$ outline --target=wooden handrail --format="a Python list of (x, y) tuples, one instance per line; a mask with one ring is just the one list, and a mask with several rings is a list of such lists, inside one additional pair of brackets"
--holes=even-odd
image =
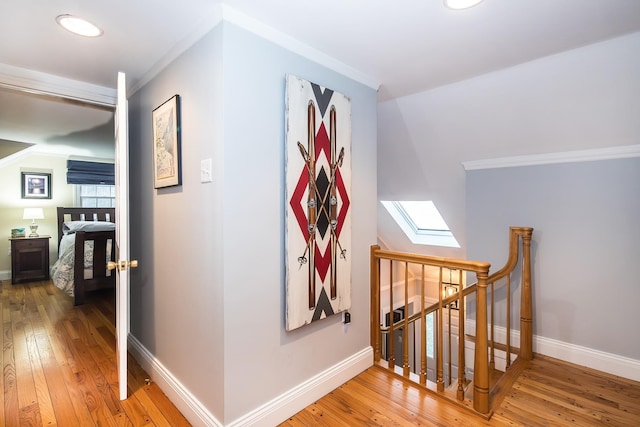
[[(394, 261), (408, 262), (413, 264), (426, 265), (437, 267), (442, 267), (457, 270), (459, 269), (474, 272), (488, 272), (491, 264), (487, 262), (463, 260), (451, 258), (439, 257), (405, 253), (379, 249), (378, 245), (372, 247), (372, 255), (376, 257)], [(374, 251), (373, 248), (378, 248)]]
[[(382, 358), (382, 339), (386, 334), (385, 356), (388, 370), (395, 372), (397, 367), (402, 369), (397, 373), (408, 379), (412, 379), (409, 351), (409, 325), (423, 319), (420, 328), (426, 328), (427, 316), (434, 314), (434, 327), (436, 366), (432, 368), (435, 374), (435, 384), (427, 379), (426, 332), (421, 329), (420, 364), (413, 367), (419, 383), (446, 395), (445, 383), (455, 388), (455, 400), (463, 401), (466, 385), (465, 372), (465, 342), (466, 297), (475, 293), (476, 330), (473, 339), (475, 346), (473, 368), (473, 407), (476, 412), (491, 417), (489, 371), (494, 368), (494, 348), (507, 352), (507, 369), (511, 364), (510, 323), (507, 323), (507, 344), (496, 343), (494, 335), (494, 289), (496, 282), (506, 277), (506, 284), (509, 296), (506, 301), (508, 312), (511, 306), (511, 275), (520, 260), (519, 244), (522, 237), (521, 332), (520, 348), (515, 351), (520, 359), (532, 358), (532, 322), (530, 245), (533, 228), (527, 227), (510, 227), (508, 259), (503, 268), (489, 275), (490, 264), (486, 262), (465, 260), (404, 253), (381, 249), (376, 245), (371, 247), (371, 341), (374, 351), (374, 363)], [(452, 339), (450, 335), (446, 343), (449, 349), (447, 365), (448, 380), (445, 375), (443, 361), (445, 309), (448, 315), (448, 335), (452, 329), (451, 317), (453, 303), (458, 308), (457, 382), (454, 386), (451, 369)], [(439, 268), (437, 295), (437, 302), (425, 305), (426, 288), (425, 267)], [(459, 270), (458, 289), (453, 295), (445, 294), (443, 270)], [(389, 260), (388, 288), (381, 294), (381, 260)], [(402, 330), (401, 336), (402, 358), (396, 366), (394, 340), (395, 330)], [(381, 323), (381, 296), (389, 301), (388, 325)], [(463, 287), (463, 272), (475, 273), (478, 282)], [(416, 311), (409, 315), (409, 302), (420, 294), (421, 301)], [(394, 308), (404, 304), (406, 314), (399, 320), (394, 320)], [(409, 265), (415, 265), (422, 268), (419, 277), (410, 277)], [(393, 279), (397, 273), (403, 274), (402, 282)], [(409, 287), (414, 286), (414, 290), (410, 299)], [(399, 287), (399, 293), (394, 293), (394, 287)], [(414, 284), (413, 279), (421, 282)], [(489, 324), (488, 307), (491, 321)]]
[(516, 267), (519, 256), (519, 236), (527, 236), (531, 237), (533, 230), (531, 227), (510, 227), (509, 244), (509, 255), (504, 267), (492, 274), (488, 278), (488, 283), (496, 282), (511, 273)]

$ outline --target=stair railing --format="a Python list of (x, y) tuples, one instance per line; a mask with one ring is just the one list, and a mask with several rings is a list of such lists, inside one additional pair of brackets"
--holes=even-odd
[[(374, 363), (384, 367), (382, 360), (382, 338), (386, 338), (385, 352), (387, 361), (385, 368), (465, 406), (486, 417), (491, 416), (490, 393), (490, 373), (495, 367), (494, 351), (495, 347), (506, 348), (508, 369), (513, 349), (510, 343), (511, 330), (509, 320), (506, 328), (507, 344), (497, 344), (494, 333), (495, 287), (504, 278), (507, 282), (507, 310), (511, 310), (511, 274), (518, 263), (520, 239), (523, 247), (520, 322), (520, 342), (519, 357), (528, 360), (532, 357), (532, 324), (530, 243), (533, 229), (525, 227), (510, 227), (509, 257), (506, 266), (489, 276), (490, 263), (485, 262), (426, 256), (383, 250), (377, 245), (371, 247), (371, 342), (374, 352)], [(466, 366), (465, 343), (466, 339), (465, 326), (467, 308), (466, 297), (475, 294), (475, 334), (468, 337), (475, 342), (473, 366), (473, 400), (465, 396), (468, 382), (465, 376)], [(435, 316), (435, 382), (428, 380), (426, 322), (429, 315)], [(419, 321), (421, 330), (419, 367), (410, 365), (409, 326)], [(451, 322), (451, 313), (454, 305), (458, 314), (457, 381), (452, 387), (452, 349), (451, 330), (455, 327)], [(420, 295), (418, 310), (414, 313), (406, 313), (396, 322), (394, 307), (409, 307), (410, 301)], [(446, 293), (443, 277), (455, 270), (459, 276), (457, 291)], [(402, 360), (397, 373), (395, 355), (395, 330), (402, 330)], [(449, 321), (447, 325), (448, 341), (448, 379), (446, 385), (444, 372), (445, 326), (447, 316)], [(436, 285), (437, 302), (429, 304), (426, 300), (426, 294)], [(381, 285), (381, 273), (384, 265), (388, 277), (383, 281), (389, 285), (383, 295)], [(474, 274), (476, 278), (476, 283), (465, 286), (463, 279), (469, 280)], [(384, 325), (380, 320), (383, 311), (389, 316)], [(384, 297), (389, 302), (383, 307), (381, 302)], [(491, 294), (491, 301), (487, 299), (488, 288)], [(398, 293), (397, 286), (402, 288)]]

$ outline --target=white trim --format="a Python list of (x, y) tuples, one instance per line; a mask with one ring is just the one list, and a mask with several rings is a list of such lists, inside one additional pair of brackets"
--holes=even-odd
[(622, 356), (609, 353), (544, 337), (539, 337), (534, 335), (533, 350), (538, 353), (557, 358), (575, 364), (584, 366), (636, 381), (640, 381), (640, 361)]
[(6, 167), (24, 157), (34, 155), (40, 155), (50, 157), (69, 158), (68, 148), (51, 146), (44, 144), (36, 144), (22, 150), (0, 159), (0, 168)]
[(223, 3), (222, 8), (224, 20), (240, 27), (284, 48), (341, 74), (365, 85), (377, 91), (381, 84), (379, 80), (368, 75), (290, 36), (232, 8)]
[(276, 425), (284, 421), (289, 417), (303, 409), (373, 365), (373, 347), (367, 347), (362, 350), (275, 398), (260, 407), (228, 424), (227, 427)]
[(0, 280), (10, 280), (11, 278), (11, 270), (3, 270), (5, 271), (0, 271)]
[(219, 24), (223, 18), (223, 14), (222, 5), (215, 5), (209, 14), (204, 15), (200, 21), (194, 25), (192, 31), (184, 38), (170, 48), (168, 52), (147, 71), (140, 80), (136, 81), (129, 89), (127, 94), (129, 98), (148, 83), (173, 61)]
[[(537, 353), (565, 361), (636, 381), (640, 381), (640, 361), (622, 356), (568, 343), (553, 339), (535, 335), (533, 337), (533, 351)], [(495, 330), (496, 342), (505, 342), (506, 332), (506, 327), (495, 326)], [(519, 347), (520, 341), (520, 333), (517, 329), (512, 332), (512, 346)], [(475, 320), (466, 319), (467, 331), (472, 331), (475, 335)]]
[(417, 232), (402, 212), (399, 210), (394, 201), (380, 201), (380, 202), (405, 234), (410, 241), (414, 244), (446, 247), (461, 248), (451, 231), (433, 232), (434, 233), (424, 232)]
[(141, 79), (132, 86), (128, 94), (130, 96), (148, 83), (176, 58), (199, 40), (206, 34), (223, 21), (229, 22), (299, 55), (324, 66), (378, 91), (381, 84), (380, 81), (355, 69), (316, 49), (309, 46), (290, 36), (232, 8), (226, 4), (221, 3), (213, 8), (211, 13), (203, 18), (200, 23), (196, 25), (194, 30), (185, 38), (172, 47), (167, 54), (150, 68)]
[(159, 361), (130, 333), (128, 337), (129, 351), (135, 359), (139, 362), (141, 366), (157, 384), (172, 402), (176, 406), (192, 425), (197, 426), (206, 426), (223, 427), (223, 424), (218, 421), (196, 397), (192, 395), (186, 387)]
[(111, 107), (115, 106), (115, 89), (53, 75), (37, 71), (17, 67), (0, 63), (0, 87), (3, 87), (20, 91), (41, 94), (75, 100), (97, 105)]
[[(226, 425), (226, 427), (277, 425), (338, 387), (368, 368), (373, 365), (373, 350), (370, 346), (360, 351), (284, 393), (252, 411)], [(128, 334), (129, 351), (141, 366), (194, 427), (199, 426), (224, 427), (222, 423), (216, 419), (200, 401), (188, 391), (185, 386), (166, 369), (133, 335)]]
[(469, 161), (461, 162), (465, 170), (474, 170), (541, 165), (550, 164), (578, 162), (617, 159), (635, 157), (640, 157), (640, 144), (632, 145), (583, 150), (565, 152), (538, 154)]

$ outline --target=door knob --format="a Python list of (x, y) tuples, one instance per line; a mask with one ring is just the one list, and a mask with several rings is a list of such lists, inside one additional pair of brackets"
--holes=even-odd
[(128, 260), (122, 260), (117, 262), (111, 261), (110, 260), (107, 264), (107, 269), (109, 270), (113, 270), (117, 268), (120, 272), (127, 269), (127, 267), (134, 268), (138, 267), (138, 261), (136, 260), (126, 261)]

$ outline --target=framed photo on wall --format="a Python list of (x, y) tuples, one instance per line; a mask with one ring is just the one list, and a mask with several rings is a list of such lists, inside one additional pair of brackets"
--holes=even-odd
[(153, 135), (153, 156), (154, 188), (160, 188), (181, 185), (181, 148), (180, 99), (179, 95), (175, 95), (152, 111)]
[(51, 199), (51, 173), (27, 172), (21, 172), (21, 195), (22, 199)]

